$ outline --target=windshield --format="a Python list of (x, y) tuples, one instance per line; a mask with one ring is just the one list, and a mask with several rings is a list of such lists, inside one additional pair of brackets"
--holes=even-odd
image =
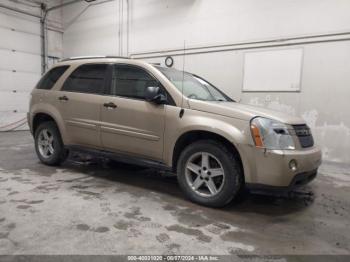
[(226, 95), (211, 84), (202, 78), (196, 75), (174, 69), (167, 68), (161, 67), (156, 68), (163, 73), (176, 87), (184, 95), (189, 98), (194, 99), (206, 101), (234, 101)]

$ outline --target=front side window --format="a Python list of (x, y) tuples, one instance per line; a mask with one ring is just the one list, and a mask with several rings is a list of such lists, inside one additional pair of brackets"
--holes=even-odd
[(112, 74), (111, 89), (111, 95), (126, 97), (140, 99), (144, 99), (145, 95), (145, 91), (146, 87), (159, 85), (157, 80), (156, 80), (149, 74), (144, 70), (140, 68), (132, 66), (126, 65), (114, 65)]
[(183, 95), (189, 98), (194, 99), (206, 101), (234, 101), (226, 95), (207, 81), (200, 77), (196, 75), (187, 72), (183, 72), (178, 70), (169, 68), (157, 67), (157, 69), (167, 77), (174, 85), (177, 89), (183, 93)]
[(63, 86), (62, 90), (66, 91), (84, 93), (99, 94), (103, 93), (104, 90), (106, 73), (108, 65), (106, 64), (87, 64), (79, 67), (69, 76)]
[(58, 80), (64, 73), (69, 67), (70, 66), (60, 66), (53, 68), (44, 75), (38, 83), (36, 87), (38, 89), (43, 89), (47, 90), (52, 89), (54, 85)]

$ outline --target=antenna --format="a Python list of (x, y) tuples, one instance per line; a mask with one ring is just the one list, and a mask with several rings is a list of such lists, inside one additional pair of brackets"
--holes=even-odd
[(184, 83), (185, 71), (184, 73), (185, 67), (185, 54), (186, 46), (186, 42), (184, 39), (183, 55), (183, 60), (182, 77), (182, 85), (181, 90), (182, 88), (181, 93), (182, 95), (181, 100), (181, 104), (180, 119), (182, 116), (184, 111), (183, 106), (183, 99), (184, 93), (183, 95)]

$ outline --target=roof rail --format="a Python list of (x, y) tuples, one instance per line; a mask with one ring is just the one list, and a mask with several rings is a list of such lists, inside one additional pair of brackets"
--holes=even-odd
[(128, 59), (132, 59), (128, 57), (118, 56), (76, 56), (78, 57), (74, 57), (66, 58), (62, 59), (61, 62), (66, 61), (76, 60), (89, 59), (107, 58), (117, 58)]

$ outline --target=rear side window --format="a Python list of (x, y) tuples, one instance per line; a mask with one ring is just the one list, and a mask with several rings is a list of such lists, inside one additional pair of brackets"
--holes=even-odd
[(144, 70), (140, 68), (132, 66), (124, 65), (115, 65), (113, 69), (112, 75), (111, 92), (112, 95), (133, 98), (140, 99), (144, 99), (145, 88), (149, 86), (158, 86), (158, 81), (156, 80), (149, 74)]
[(63, 86), (62, 90), (66, 91), (84, 93), (101, 94), (104, 90), (106, 73), (108, 65), (106, 64), (86, 64), (88, 65), (83, 65), (77, 68), (67, 79)]
[(70, 66), (59, 66), (54, 68), (53, 68), (44, 75), (38, 83), (36, 87), (38, 89), (44, 89), (48, 90), (51, 89), (58, 80), (64, 73), (69, 67)]

